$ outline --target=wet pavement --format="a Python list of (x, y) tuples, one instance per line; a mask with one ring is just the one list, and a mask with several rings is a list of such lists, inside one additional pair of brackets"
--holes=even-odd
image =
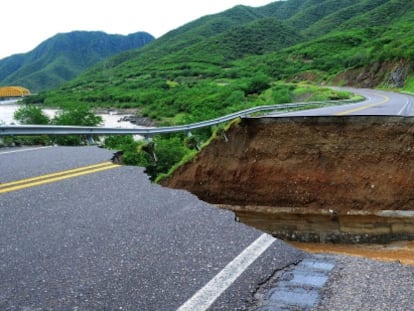
[[(0, 202), (0, 227), (2, 231), (0, 242), (0, 310), (115, 310), (175, 310), (186, 301), (263, 233), (235, 221), (232, 213), (214, 208), (183, 191), (173, 191), (149, 183), (139, 168), (123, 167), (2, 195)], [(414, 310), (414, 266), (404, 265), (396, 261), (384, 262), (358, 257), (335, 255), (305, 253), (280, 240), (276, 240), (214, 303), (209, 310), (301, 311), (350, 310)], [(70, 148), (49, 148), (2, 155), (2, 181), (28, 177), (73, 166), (86, 165), (105, 160), (111, 153), (99, 149), (93, 150)], [(95, 151), (94, 161), (84, 156)]]
[[(235, 221), (234, 214), (203, 202), (187, 192), (169, 189), (150, 183), (142, 168), (123, 166), (97, 172), (90, 168), (111, 158), (112, 152), (97, 148), (52, 147), (48, 148), (0, 152), (1, 187), (15, 181), (26, 187), (0, 194), (0, 310), (176, 310), (201, 292), (209, 294), (204, 288), (219, 276), (229, 275), (237, 279), (226, 287), (214, 286), (214, 293), (206, 298), (210, 310), (243, 310), (259, 284), (263, 283), (276, 271), (282, 270), (305, 257), (306, 253), (265, 235), (261, 232)], [(89, 174), (76, 176), (79, 168), (87, 166)], [(37, 182), (40, 175), (42, 180), (54, 181), (41, 184)], [(57, 180), (56, 172), (68, 178)]]
[(339, 255), (326, 255), (326, 259), (334, 259), (336, 263), (335, 268), (331, 271), (329, 279), (326, 285), (321, 291), (321, 303), (312, 311), (357, 311), (361, 310), (368, 311), (409, 311), (414, 310), (414, 267), (396, 262), (385, 262), (358, 257)]
[(275, 311), (298, 310), (309, 310), (319, 304), (321, 300), (320, 291), (328, 281), (330, 271), (335, 267), (335, 261), (330, 259), (328, 260), (322, 256), (316, 255), (302, 260), (297, 264), (283, 271), (277, 278), (276, 282), (272, 285), (270, 289), (264, 291), (262, 298), (258, 300), (255, 307), (250, 310), (258, 311)]
[(252, 311), (362, 311), (407, 311), (414, 310), (414, 266), (406, 265), (396, 261), (392, 262), (387, 262), (360, 257), (335, 254), (322, 254), (310, 255), (298, 263), (275, 273), (273, 277), (255, 293), (255, 303), (247, 310)]

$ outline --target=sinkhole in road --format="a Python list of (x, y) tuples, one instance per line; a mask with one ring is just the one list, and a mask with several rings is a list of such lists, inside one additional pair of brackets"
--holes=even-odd
[(194, 160), (180, 167), (164, 184), (173, 188), (187, 189), (203, 200), (233, 210), (241, 220), (283, 239), (312, 242), (375, 243), (414, 239), (414, 193), (412, 189), (414, 180), (414, 130), (414, 117), (376, 116), (348, 116), (344, 117), (297, 117), (275, 118), (249, 118), (233, 125), (226, 133), (226, 139), (217, 138), (200, 152)]
[[(231, 210), (235, 213), (237, 220), (248, 225), (269, 233), (276, 237), (284, 240), (296, 247), (312, 253), (327, 253), (351, 255), (386, 261), (398, 261), (403, 264), (414, 265), (414, 211), (398, 211), (378, 212), (374, 215), (360, 212), (351, 215), (339, 216), (332, 217), (329, 213), (322, 210), (314, 211), (310, 216), (305, 210), (301, 209), (302, 213), (294, 212), (290, 209), (282, 209), (284, 213), (279, 210), (275, 212), (262, 207), (251, 207), (219, 206)], [(401, 227), (405, 229), (399, 234), (395, 234)]]
[(414, 211), (390, 210), (371, 211), (349, 210), (344, 213), (333, 213), (332, 210), (299, 208), (278, 208), (258, 206), (250, 206), (218, 205), (222, 208), (228, 209), (234, 212), (238, 220), (253, 227), (257, 228), (283, 240), (292, 241), (316, 243), (345, 243), (349, 244), (374, 243), (387, 244), (395, 241), (414, 240)]
[(192, 160), (176, 170), (174, 174), (161, 183), (172, 188), (186, 189), (205, 201), (234, 211), (241, 221), (282, 239), (291, 241), (335, 243), (368, 243), (381, 244), (414, 239), (414, 193), (412, 189), (414, 180), (414, 118), (395, 116), (325, 116), (303, 117), (265, 118), (245, 118), (235, 123), (226, 131), (225, 136), (216, 138)]

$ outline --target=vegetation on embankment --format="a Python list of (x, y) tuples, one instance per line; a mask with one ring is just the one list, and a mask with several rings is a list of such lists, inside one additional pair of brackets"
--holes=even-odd
[[(105, 146), (110, 149), (123, 150), (123, 162), (126, 164), (142, 166), (146, 168), (146, 173), (150, 176), (151, 180), (157, 180), (169, 176), (176, 168), (189, 161), (201, 148), (206, 146), (214, 138), (224, 132), (228, 125), (220, 125), (207, 129), (201, 129), (193, 131), (189, 137), (186, 133), (163, 135), (158, 135), (152, 138), (150, 142), (144, 140), (140, 141), (135, 141), (130, 137), (122, 137), (116, 136), (110, 137), (105, 140)], [(273, 92), (283, 93), (283, 103), (288, 103), (294, 101), (325, 101), (337, 99), (347, 99), (352, 95), (348, 92), (335, 90), (328, 88), (323, 88), (305, 84), (288, 84), (276, 85), (257, 97), (265, 97), (261, 100), (256, 101), (266, 103), (266, 98), (272, 96)], [(215, 115), (220, 116), (226, 113), (214, 111), (205, 110), (206, 115)], [(309, 108), (315, 108), (314, 104), (310, 104)]]
[[(319, 99), (313, 90), (302, 91), (302, 85), (293, 82), (307, 81), (319, 85), (327, 84), (400, 88), (413, 91), (414, 37), (414, 2), (399, 0), (289, 0), (274, 2), (259, 8), (239, 6), (218, 14), (206, 16), (185, 25), (152, 42), (139, 50), (126, 52), (106, 60), (58, 89), (28, 98), (28, 102), (51, 106), (66, 107), (70, 106), (136, 108), (141, 115), (156, 120), (160, 125), (183, 124), (209, 119), (232, 112), (258, 105), (282, 103), (298, 100)], [(330, 99), (341, 98), (344, 94), (331, 94), (321, 96)], [(205, 131), (200, 135), (203, 142), (209, 134)], [(326, 91), (317, 91), (318, 95)]]

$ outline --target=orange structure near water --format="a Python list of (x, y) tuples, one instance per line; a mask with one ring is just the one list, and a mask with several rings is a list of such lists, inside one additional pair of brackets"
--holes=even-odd
[(17, 97), (21, 97), (26, 96), (31, 94), (29, 90), (23, 87), (17, 86), (7, 86), (3, 87), (0, 87), (0, 98)]

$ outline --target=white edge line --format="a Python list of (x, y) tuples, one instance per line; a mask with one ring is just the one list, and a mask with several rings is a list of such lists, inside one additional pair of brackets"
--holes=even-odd
[(407, 110), (410, 104), (410, 102), (408, 98), (407, 98), (406, 102), (403, 107), (402, 107), (398, 113), (399, 116), (403, 116), (407, 114)]
[(47, 146), (45, 147), (29, 148), (28, 149), (16, 150), (12, 151), (0, 152), (0, 155), (15, 153), (22, 152), (38, 150), (42, 149), (51, 148), (53, 147), (51, 146)]
[(231, 262), (203, 287), (198, 291), (188, 300), (178, 308), (178, 311), (187, 311), (199, 310), (197, 311), (207, 310), (222, 293), (265, 251), (266, 251), (275, 240), (271, 235), (263, 234), (251, 244), (235, 258)]

